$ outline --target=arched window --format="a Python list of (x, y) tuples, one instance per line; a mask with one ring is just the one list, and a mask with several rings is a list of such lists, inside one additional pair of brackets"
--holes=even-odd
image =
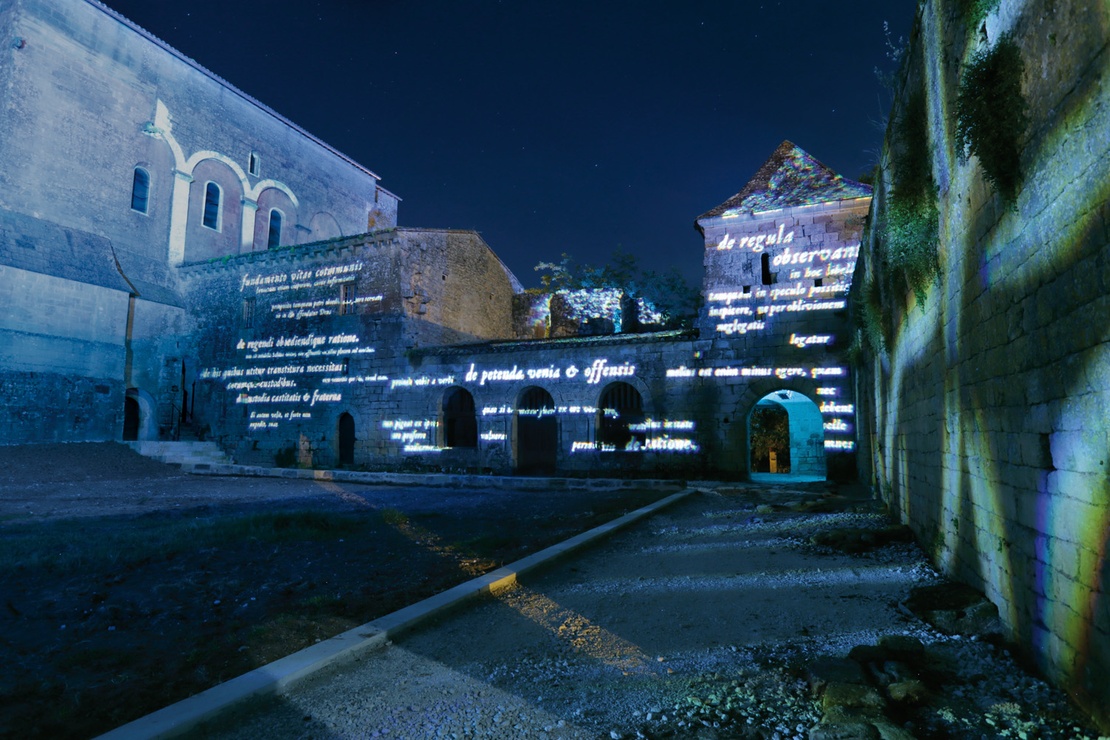
[(131, 208), (136, 211), (144, 214), (148, 212), (149, 199), (150, 177), (148, 172), (144, 169), (140, 167), (136, 167), (133, 176), (133, 184), (131, 200)]
[(267, 248), (272, 249), (280, 246), (282, 223), (283, 220), (281, 211), (273, 208), (270, 212), (268, 232)]
[(204, 226), (219, 231), (220, 227), (220, 217), (221, 191), (218, 185), (214, 182), (208, 182), (206, 186), (204, 203), (203, 218), (202, 222)]
[(448, 390), (444, 397), (443, 406), (443, 447), (476, 447), (478, 439), (474, 399), (468, 391), (462, 388), (453, 388)]
[(644, 420), (642, 396), (637, 389), (625, 382), (615, 382), (606, 387), (599, 400), (597, 416), (597, 443), (610, 446), (618, 450), (630, 449), (644, 444), (647, 435), (642, 430), (634, 431), (629, 428), (632, 424), (642, 424)]

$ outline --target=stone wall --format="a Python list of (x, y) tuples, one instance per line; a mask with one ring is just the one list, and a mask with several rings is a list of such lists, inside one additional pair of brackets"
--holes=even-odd
[[(291, 244), (366, 232), (371, 218), (378, 229), (396, 224), (396, 197), (378, 188), (374, 175), (317, 140), (101, 6), (84, 1), (22, 0), (9, 5), (4, 14), (24, 46), (4, 45), (8, 102), (0, 122), (0, 159), (8, 163), (0, 175), (1, 207), (111, 238), (117, 248), (169, 262), (192, 261), (265, 247), (255, 241), (254, 216), (268, 218), (268, 207), (286, 208), (282, 244)], [(216, 181), (223, 190), (219, 229), (201, 226), (205, 184)], [(134, 167), (143, 166), (150, 174), (150, 210), (144, 214), (130, 208)], [(270, 204), (268, 190), (287, 194)]]
[[(939, 279), (925, 286), (923, 305), (873, 250), (866, 252), (857, 281), (882, 285), (886, 347), (867, 362), (861, 382), (861, 418), (873, 417), (866, 471), (900, 517), (911, 525), (946, 572), (977, 587), (995, 603), (1010, 634), (1040, 666), (1110, 727), (1110, 612), (1108, 542), (1110, 535), (1110, 442), (1105, 414), (1110, 402), (1110, 353), (1107, 342), (1110, 284), (1110, 112), (1104, 89), (1110, 68), (1110, 5), (1072, 0), (1006, 0), (980, 24), (969, 25), (959, 3), (929, 0), (921, 4), (904, 85), (893, 113), (872, 222), (881, 225), (898, 175), (892, 149), (901, 115), (915, 90), (924, 91), (933, 176), (938, 188), (940, 218)], [(1008, 205), (992, 188), (977, 157), (964, 157), (955, 144), (955, 101), (960, 78), (977, 48), (990, 48), (1011, 33), (1024, 60), (1023, 90), (1031, 123), (1019, 140), (1021, 181), (1015, 204)], [(882, 233), (871, 230), (872, 247), (882, 246)]]
[[(818, 462), (808, 455), (807, 472), (826, 472), (838, 480), (855, 477), (855, 389), (848, 358), (853, 334), (848, 321), (848, 296), (870, 197), (859, 197), (751, 212), (736, 209), (698, 219), (705, 241), (704, 305), (699, 320), (701, 357), (719, 364), (736, 364), (738, 360), (775, 371), (748, 386), (727, 385), (715, 391), (724, 395), (718, 407), (741, 406), (743, 417), (736, 420), (734, 411), (718, 411), (718, 425), (730, 431), (723, 445), (749, 449), (747, 419), (760, 397), (777, 390), (794, 390), (809, 399), (825, 420), (823, 434), (824, 459)], [(803, 421), (792, 416), (792, 428)], [(738, 470), (748, 471), (746, 459)]]
[[(8, 413), (15, 421), (0, 431), (0, 445), (33, 441), (119, 439), (124, 395), (143, 399), (143, 435), (175, 436), (196, 373), (187, 347), (192, 329), (174, 266), (263, 250), (269, 245), (272, 212), (281, 214), (280, 247), (396, 226), (398, 198), (376, 184), (378, 177), (98, 3), (81, 0), (16, 0), (0, 5), (0, 77), (0, 264), (0, 290), (10, 296), (7, 323), (12, 350), (0, 356), (0, 373), (10, 398), (20, 399)], [(213, 226), (203, 224), (207, 184), (218, 185), (220, 199)], [(124, 305), (89, 321), (85, 313), (90, 303), (103, 307), (105, 290), (118, 292), (110, 300)], [(136, 171), (150, 179), (145, 202), (132, 201)], [(69, 389), (105, 386), (113, 390), (89, 396)], [(74, 369), (73, 363), (109, 362), (113, 367)], [(39, 310), (46, 303), (55, 307), (48, 321)], [(48, 283), (49, 294), (23, 292), (41, 288)]]
[(0, 265), (0, 364), (0, 444), (57, 442), (75, 439), (99, 441), (120, 439), (124, 399), (125, 326), (128, 309), (128, 293)]
[[(199, 263), (182, 268), (190, 314), (196, 317), (197, 331), (188, 338), (187, 385), (196, 387), (194, 426), (206, 430), (241, 460), (273, 464), (276, 454), (293, 449), (302, 464), (335, 465), (338, 459), (339, 418), (349, 414), (355, 425), (357, 462), (364, 465), (397, 463), (379, 420), (405, 417), (413, 413), (393, 390), (418, 386), (408, 357), (412, 348), (450, 342), (498, 339), (511, 330), (512, 280), (501, 263), (475, 233), (440, 230), (395, 229), (383, 232)], [(444, 378), (426, 383), (442, 390)]]

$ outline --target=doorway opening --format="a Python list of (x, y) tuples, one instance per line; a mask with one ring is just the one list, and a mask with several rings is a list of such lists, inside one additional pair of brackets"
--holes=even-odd
[(137, 441), (139, 438), (139, 432), (141, 424), (141, 412), (138, 400), (133, 395), (127, 395), (125, 399), (123, 434), (123, 441)]
[(802, 393), (783, 389), (768, 394), (759, 400), (749, 416), (748, 424), (749, 454), (749, 469), (752, 474), (791, 475), (824, 479), (827, 474), (824, 446), (824, 425), (820, 409), (815, 402)]
[(517, 473), (533, 475), (547, 475), (554, 472), (557, 464), (558, 430), (555, 405), (551, 395), (544, 389), (537, 387), (529, 387), (522, 392), (518, 400), (513, 420), (516, 464), (515, 468)]
[(355, 436), (355, 421), (350, 413), (344, 412), (338, 419), (338, 460), (340, 465), (354, 465)]

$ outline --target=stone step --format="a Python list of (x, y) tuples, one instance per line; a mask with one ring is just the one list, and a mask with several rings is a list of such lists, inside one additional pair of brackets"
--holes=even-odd
[(180, 441), (142, 440), (128, 443), (138, 454), (172, 464), (177, 464), (188, 467), (198, 464), (226, 463), (230, 461), (218, 444), (212, 441)]

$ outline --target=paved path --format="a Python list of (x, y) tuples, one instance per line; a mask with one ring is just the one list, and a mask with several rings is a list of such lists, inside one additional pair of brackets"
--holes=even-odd
[(510, 590), (458, 610), (361, 659), (314, 676), (286, 695), (263, 701), (204, 730), (203, 736), (227, 738), (476, 737), (480, 738), (688, 736), (694, 730), (710, 733), (714, 716), (698, 708), (730, 690), (730, 717), (743, 716), (781, 737), (804, 737), (819, 717), (806, 686), (790, 672), (809, 657), (827, 653), (843, 655), (855, 644), (874, 643), (882, 634), (922, 632), (896, 608), (912, 586), (934, 577), (915, 546), (891, 546), (866, 557), (821, 552), (807, 541), (817, 530), (848, 526), (882, 526), (887, 520), (875, 514), (846, 511), (804, 515), (779, 506), (815, 499), (819, 490), (743, 486), (699, 493), (569, 560), (564, 560)]

